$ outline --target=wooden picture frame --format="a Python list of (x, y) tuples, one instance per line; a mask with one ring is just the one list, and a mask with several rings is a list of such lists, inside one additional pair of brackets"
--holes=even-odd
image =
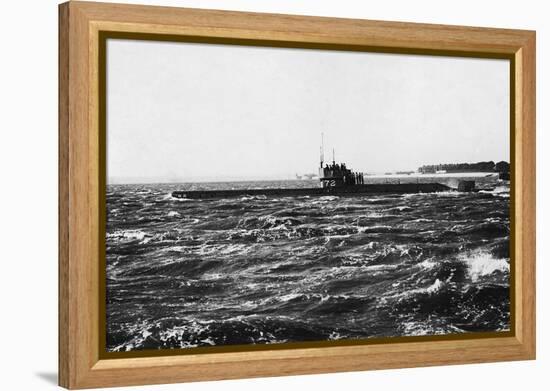
[[(535, 353), (535, 33), (532, 31), (266, 14), (69, 1), (59, 6), (59, 385), (70, 389), (301, 374), (534, 359)], [(513, 195), (511, 204), (512, 230), (511, 304), (513, 311), (511, 331), (503, 336), (479, 335), (469, 338), (426, 338), (420, 337), (327, 345), (299, 345), (286, 349), (248, 349), (139, 357), (104, 357), (100, 350), (101, 329), (102, 267), (105, 256), (105, 241), (101, 237), (104, 207), (101, 193), (105, 186), (105, 150), (101, 119), (105, 114), (104, 84), (99, 81), (104, 76), (100, 61), (104, 53), (104, 32), (112, 34), (141, 34), (145, 39), (176, 40), (191, 36), (195, 42), (226, 42), (268, 46), (331, 48), (346, 50), (509, 59), (511, 64), (511, 107), (512, 181)]]

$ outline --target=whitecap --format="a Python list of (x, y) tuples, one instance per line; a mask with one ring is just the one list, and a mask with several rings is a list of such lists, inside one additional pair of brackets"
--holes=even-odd
[(441, 280), (437, 279), (436, 280), (432, 285), (427, 287), (428, 288), (424, 288), (424, 291), (429, 294), (432, 294), (438, 292), (444, 285), (444, 284)]
[(404, 322), (400, 325), (403, 329), (403, 335), (412, 336), (433, 335), (437, 335), (453, 333), (464, 333), (464, 330), (452, 325), (443, 325), (441, 326), (428, 324), (426, 320), (418, 322), (419, 321), (412, 321)]
[(339, 199), (341, 197), (337, 196), (322, 196), (318, 198), (318, 200), (323, 201), (334, 201)]
[(204, 256), (216, 254), (228, 255), (233, 254), (244, 254), (251, 250), (251, 246), (247, 244), (222, 244), (218, 245), (202, 245), (196, 249), (196, 253)]
[(405, 299), (418, 294), (425, 294), (432, 295), (438, 292), (445, 286), (445, 282), (441, 281), (440, 279), (436, 279), (433, 284), (424, 287), (402, 292), (395, 294), (390, 295), (383, 297), (379, 300), (381, 304), (386, 305), (388, 300), (395, 299), (400, 300)]
[(340, 340), (345, 338), (347, 337), (335, 331), (333, 331), (328, 337), (329, 340)]
[(496, 271), (509, 272), (509, 264), (508, 260), (500, 258), (495, 258), (489, 253), (481, 251), (477, 251), (461, 258), (467, 264), (470, 277), (474, 282), (479, 280), (481, 277), (490, 275)]
[(489, 190), (480, 190), (479, 193), (490, 194), (501, 197), (505, 198), (509, 198), (510, 196), (510, 190), (508, 186), (498, 186), (493, 189)]
[(187, 202), (194, 201), (199, 202), (203, 200), (198, 199), (181, 198), (177, 197), (173, 197), (171, 193), (167, 193), (160, 199), (163, 201), (172, 200), (170, 201)]
[(146, 233), (140, 230), (119, 230), (112, 233), (107, 233), (107, 235), (106, 235), (108, 239), (113, 239), (118, 241), (131, 240), (142, 240), (146, 237)]
[(279, 297), (277, 300), (277, 301), (282, 302), (287, 302), (303, 296), (303, 294), (301, 293), (290, 293)]
[(435, 267), (436, 265), (436, 263), (434, 261), (430, 259), (426, 259), (418, 264), (418, 268), (419, 267), (422, 269), (429, 270)]
[(394, 227), (387, 225), (376, 225), (372, 226), (366, 226), (358, 227), (358, 233), (364, 233), (368, 232), (371, 233), (375, 233), (380, 230), (384, 231), (389, 230), (390, 230)]
[(409, 222), (414, 223), (423, 223), (430, 222), (434, 221), (431, 219), (423, 218), (419, 218), (417, 219), (412, 220)]
[(434, 193), (437, 197), (458, 197), (463, 195), (464, 193), (459, 192), (454, 190), (449, 190), (451, 191), (445, 191)]

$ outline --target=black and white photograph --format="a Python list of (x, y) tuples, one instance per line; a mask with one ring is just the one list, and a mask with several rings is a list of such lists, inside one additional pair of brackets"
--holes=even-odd
[(511, 329), (510, 276), (510, 180), (511, 176), (510, 105), (510, 61), (502, 59), (163, 41), (108, 38), (106, 54), (106, 350), (112, 352), (352, 340), (506, 332)]

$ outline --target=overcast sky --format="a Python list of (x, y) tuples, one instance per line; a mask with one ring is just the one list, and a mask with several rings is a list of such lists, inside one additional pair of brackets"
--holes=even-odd
[(284, 179), (299, 174), (317, 172), (321, 132), (325, 138), (325, 157), (330, 158), (334, 146), (337, 160), (358, 171), (375, 172), (414, 170), (423, 164), (509, 160), (509, 61), (501, 60), (253, 47), (108, 39), (107, 48), (107, 160), (108, 182), (155, 182), (209, 180)]

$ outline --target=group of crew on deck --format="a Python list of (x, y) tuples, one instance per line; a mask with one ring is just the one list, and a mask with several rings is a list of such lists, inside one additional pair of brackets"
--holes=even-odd
[(364, 178), (363, 173), (354, 172), (346, 167), (345, 163), (339, 164), (334, 162), (331, 164), (325, 164), (323, 177), (328, 178), (342, 178), (343, 181), (343, 185), (355, 185), (364, 184)]

